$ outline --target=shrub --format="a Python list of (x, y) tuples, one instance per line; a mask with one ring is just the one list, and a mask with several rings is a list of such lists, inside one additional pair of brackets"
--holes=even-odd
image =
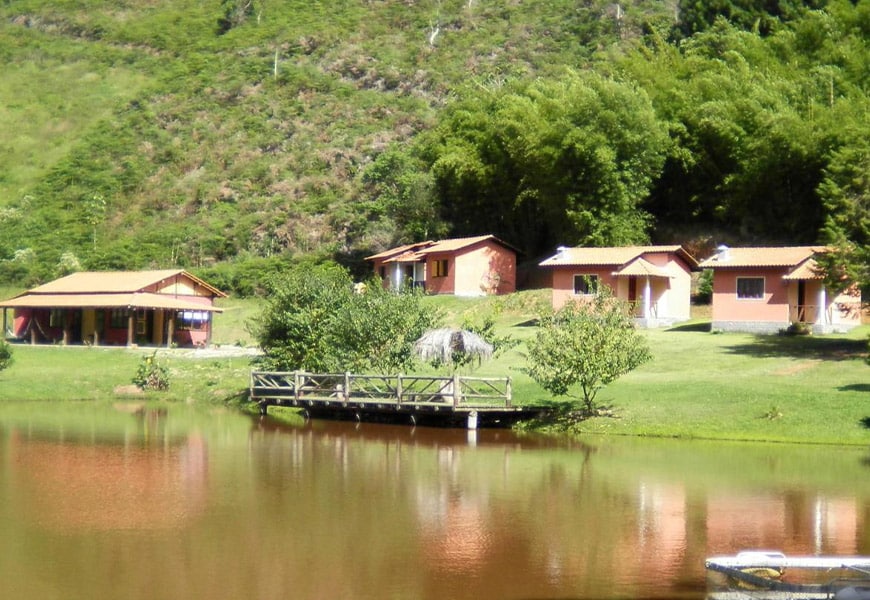
[(140, 362), (135, 376), (132, 381), (136, 386), (143, 390), (156, 390), (160, 391), (167, 390), (170, 384), (168, 368), (157, 360), (157, 352), (156, 350), (150, 355), (144, 356)]
[(0, 340), (0, 371), (4, 370), (9, 367), (13, 362), (12, 351), (11, 345), (4, 340)]

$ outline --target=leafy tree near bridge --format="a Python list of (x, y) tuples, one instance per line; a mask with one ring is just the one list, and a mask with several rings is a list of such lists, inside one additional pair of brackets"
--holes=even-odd
[(413, 343), (428, 329), (435, 325), (440, 317), (434, 309), (423, 304), (421, 294), (412, 292), (398, 294), (382, 288), (379, 281), (373, 281), (364, 286), (356, 285), (346, 270), (333, 264), (314, 265), (306, 264), (297, 266), (273, 282), (262, 316), (252, 326), (252, 332), (265, 354), (264, 367), (282, 370), (302, 369), (316, 372), (373, 371), (390, 374), (410, 368), (414, 362)]
[[(553, 395), (574, 397), (582, 402), (582, 408), (586, 414), (594, 414), (599, 407), (594, 400), (599, 390), (652, 358), (645, 338), (635, 329), (626, 304), (603, 290), (588, 302), (570, 302), (554, 314), (543, 318), (538, 333), (528, 344), (528, 373), (536, 382)], [(579, 397), (575, 392), (579, 388)]]

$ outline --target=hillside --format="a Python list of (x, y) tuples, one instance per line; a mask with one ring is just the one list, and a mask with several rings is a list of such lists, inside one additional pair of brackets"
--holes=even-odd
[[(482, 106), (527, 93), (528, 82), (562, 80), (568, 72), (596, 71), (617, 82), (628, 81), (663, 133), (647, 176), (639, 177), (629, 154), (611, 179), (596, 187), (619, 187), (632, 201), (604, 201), (584, 219), (605, 222), (618, 209), (614, 224), (631, 223), (624, 239), (706, 240), (713, 231), (730, 238), (815, 240), (825, 220), (825, 198), (817, 190), (836, 151), (867, 135), (845, 129), (866, 113), (866, 43), (840, 50), (835, 67), (818, 64), (826, 48), (802, 48), (783, 32), (776, 45), (758, 35), (728, 29), (680, 40), (671, 33), (679, 7), (671, 2), (590, 3), (469, 0), (336, 0), (331, 2), (202, 0), (74, 1), (13, 0), (0, 5), (0, 43), (5, 67), (0, 91), (1, 205), (0, 279), (24, 286), (77, 268), (207, 267), (220, 285), (248, 292), (251, 273), (280, 267), (282, 261), (305, 255), (332, 256), (353, 267), (360, 257), (414, 236), (492, 231), (510, 239), (535, 220), (510, 213), (523, 197), (545, 198), (540, 189), (500, 188), (498, 202), (472, 204), (493, 187), (489, 179), (463, 180), (457, 195), (454, 171), (432, 168), (456, 142), (456, 105)], [(558, 239), (545, 222), (529, 240), (511, 239), (533, 257), (561, 243), (596, 241), (576, 224)], [(840, 39), (861, 39), (866, 2), (844, 15), (827, 17)], [(513, 156), (485, 170), (498, 181), (519, 172), (517, 186), (529, 186), (523, 168), (547, 172), (539, 163), (523, 164)], [(746, 74), (716, 98), (714, 81), (698, 84), (694, 75), (702, 72), (733, 81), (735, 69)], [(719, 104), (718, 120), (690, 121), (700, 103)], [(580, 197), (602, 180), (593, 179), (549, 194)], [(581, 209), (559, 205), (534, 217), (559, 221)], [(762, 197), (772, 206), (756, 224), (751, 197)], [(812, 110), (815, 127), (788, 132)], [(774, 113), (794, 119), (779, 126), (763, 121)], [(707, 49), (712, 44), (736, 47), (716, 56)], [(585, 168), (573, 158), (567, 179)], [(752, 62), (766, 63), (760, 80)], [(747, 99), (751, 106), (734, 106), (733, 98)], [(783, 181), (764, 178), (770, 173), (784, 173)], [(740, 147), (752, 135), (756, 148)], [(562, 181), (561, 170), (546, 181)]]

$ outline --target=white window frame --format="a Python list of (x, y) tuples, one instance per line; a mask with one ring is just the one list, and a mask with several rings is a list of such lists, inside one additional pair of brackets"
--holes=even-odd
[[(764, 276), (747, 276), (741, 277), (737, 276), (735, 284), (735, 291), (737, 299), (741, 301), (756, 301), (763, 300), (766, 292), (766, 282)], [(741, 286), (740, 284), (741, 280), (761, 281), (761, 288), (760, 295), (754, 295), (750, 296), (746, 295), (741, 295)]]
[[(600, 288), (600, 277), (596, 274), (588, 273), (574, 274), (573, 279), (573, 286), (572, 291), (574, 296), (595, 296)], [(585, 287), (587, 291), (583, 292), (578, 292), (578, 278), (585, 278), (587, 281)]]

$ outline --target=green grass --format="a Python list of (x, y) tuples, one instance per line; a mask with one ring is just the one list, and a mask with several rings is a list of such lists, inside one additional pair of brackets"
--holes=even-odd
[(217, 300), (216, 304), (223, 312), (217, 313), (214, 320), (213, 343), (220, 345), (254, 346), (255, 342), (249, 331), (248, 324), (257, 317), (262, 306), (262, 300), (247, 298), (226, 298)]
[[(846, 335), (806, 336), (758, 336), (747, 334), (710, 334), (708, 321), (701, 319), (674, 328), (643, 331), (653, 351), (653, 360), (599, 392), (598, 403), (612, 407), (617, 417), (595, 417), (577, 426), (580, 433), (710, 439), (855, 444), (870, 443), (870, 368), (866, 363), (870, 326), (865, 325)], [(533, 307), (549, 300), (549, 291), (522, 292), (505, 298), (469, 299), (435, 297), (431, 301), (442, 308), (454, 324), (465, 316), (498, 308), (498, 334), (509, 334), (522, 342), (535, 334)], [(532, 405), (554, 400), (521, 370), (525, 367), (524, 344), (473, 370), (480, 376), (512, 376), (515, 403)]]
[[(845, 335), (783, 337), (709, 333), (703, 320), (669, 329), (643, 331), (653, 349), (653, 360), (599, 392), (598, 402), (613, 408), (616, 417), (596, 417), (578, 424), (575, 433), (727, 440), (746, 440), (857, 445), (870, 443), (870, 367), (866, 363), (870, 326), (865, 325)], [(159, 351), (170, 370), (171, 387), (167, 393), (129, 394), (129, 385), (145, 349), (36, 347), (14, 346), (14, 366), (0, 373), (0, 402), (53, 400), (62, 401), (164, 401), (213, 406), (237, 397), (247, 386), (251, 362), (248, 358), (194, 359), (185, 351)], [(474, 321), (490, 313), (496, 317), (498, 335), (509, 334), (521, 342), (514, 348), (466, 373), (483, 376), (512, 376), (515, 404), (550, 403), (554, 400), (525, 374), (524, 341), (534, 334), (535, 310), (547, 304), (548, 290), (539, 290), (498, 298), (431, 297), (426, 300), (441, 309), (447, 323), (455, 325), (470, 317)], [(214, 343), (221, 345), (252, 345), (245, 324), (257, 316), (262, 300), (228, 298), (219, 302), (224, 311), (215, 318)]]
[(214, 359), (191, 358), (189, 352), (177, 350), (158, 350), (158, 359), (170, 369), (170, 389), (166, 392), (136, 393), (132, 381), (140, 360), (154, 350), (143, 349), (45, 346), (32, 347), (26, 344), (13, 347), (13, 365), (0, 373), (0, 402), (31, 401), (133, 401), (137, 402), (156, 401), (195, 403), (211, 405), (232, 399), (247, 387), (251, 365), (250, 359), (241, 357)]

